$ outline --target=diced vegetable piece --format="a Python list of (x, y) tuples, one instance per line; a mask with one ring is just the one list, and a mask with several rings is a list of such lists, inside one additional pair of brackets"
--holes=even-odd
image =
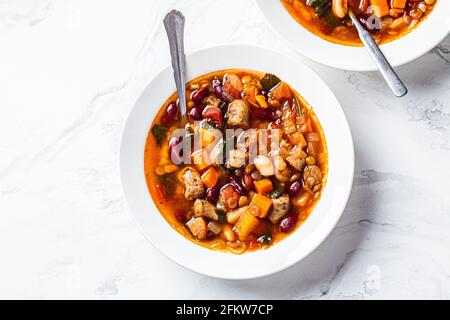
[(240, 240), (246, 240), (249, 235), (255, 230), (258, 225), (260, 221), (258, 218), (253, 215), (248, 211), (245, 211), (240, 217), (238, 221), (235, 226), (235, 230)]
[(370, 0), (371, 6), (373, 10), (375, 15), (378, 17), (383, 17), (389, 15), (389, 11), (390, 9), (388, 4), (388, 0)]
[(186, 223), (186, 224), (189, 229), (193, 235), (195, 237), (200, 240), (202, 240), (206, 238), (207, 231), (207, 227), (205, 219), (202, 217), (195, 217)]
[(258, 104), (261, 108), (266, 109), (268, 108), (268, 105), (266, 100), (264, 96), (262, 95), (257, 95), (255, 98)]
[(273, 186), (271, 181), (268, 179), (261, 179), (263, 180), (255, 181), (254, 184), (255, 190), (260, 194), (265, 194), (272, 191), (273, 190)]
[(211, 161), (208, 153), (206, 149), (202, 149), (197, 151), (192, 154), (193, 163), (195, 164), (198, 169), (198, 170), (202, 171), (211, 165)]
[(287, 83), (281, 82), (275, 87), (271, 93), (272, 97), (279, 101), (282, 101), (293, 98), (292, 97), (292, 92)]
[(407, 1), (408, 0), (391, 0), (391, 7), (395, 9), (399, 9), (403, 10), (405, 8)]
[(217, 221), (218, 219), (218, 215), (216, 212), (216, 207), (211, 203), (205, 200), (200, 199), (196, 199), (193, 205), (194, 215), (195, 216), (197, 217), (202, 216), (207, 218), (211, 220)]
[(162, 141), (165, 137), (166, 133), (167, 133), (168, 129), (167, 127), (156, 124), (152, 127), (151, 131), (158, 145), (160, 145)]
[(258, 217), (263, 218), (267, 216), (271, 208), (272, 204), (272, 200), (263, 195), (259, 194), (256, 194), (254, 198), (252, 200), (250, 204), (250, 207), (255, 206), (259, 209), (259, 213), (257, 215)]
[(301, 132), (297, 131), (293, 133), (291, 133), (288, 137), (289, 141), (293, 144), (295, 145), (299, 145), (303, 148), (307, 146), (307, 142), (305, 138)]
[(297, 156), (290, 156), (286, 158), (286, 161), (294, 168), (299, 171), (302, 171), (306, 164), (306, 158), (304, 158)]
[(266, 73), (260, 81), (259, 81), (261, 85), (262, 89), (266, 90), (270, 90), (274, 87), (279, 83), (282, 81), (276, 76), (272, 74), (268, 73)]
[(204, 185), (209, 188), (213, 188), (217, 183), (220, 177), (220, 175), (218, 171), (215, 168), (211, 167), (203, 173), (201, 177), (201, 180)]
[(259, 216), (261, 212), (260, 208), (254, 205), (250, 205), (252, 206), (249, 206), (248, 211), (249, 212), (253, 215), (255, 216)]

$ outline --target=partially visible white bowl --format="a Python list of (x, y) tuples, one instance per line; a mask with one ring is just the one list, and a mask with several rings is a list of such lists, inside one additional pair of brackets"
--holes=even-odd
[(304, 64), (267, 49), (238, 45), (234, 46), (222, 46), (201, 50), (187, 55), (188, 71), (187, 79), (192, 79), (209, 72), (232, 68), (250, 69), (273, 73), (289, 83), (294, 88), (312, 105), (322, 125), (327, 142), (329, 154), (329, 171), (328, 180), (320, 201), (306, 222), (288, 237), (267, 250), (237, 255), (213, 251), (197, 245), (183, 237), (168, 224), (159, 212), (148, 191), (144, 174), (144, 149), (146, 138), (155, 115), (167, 98), (176, 90), (171, 68), (167, 67), (149, 83), (131, 110), (125, 125), (122, 138), (120, 154), (120, 170), (123, 189), (131, 211), (144, 234), (162, 253), (177, 263), (192, 270), (209, 276), (230, 279), (244, 279), (260, 277), (271, 274), (286, 268), (301, 260), (314, 250), (330, 233), (338, 221), (345, 207), (352, 187), (354, 164), (354, 152), (351, 134), (344, 114), (336, 98), (324, 82)]
[[(325, 40), (315, 35), (306, 29), (293, 18), (282, 5), (280, 0), (255, 0), (269, 24), (274, 28), (285, 41), (299, 53), (305, 57), (324, 65), (345, 70), (364, 71), (372, 71), (378, 69), (366, 51), (364, 47), (353, 47), (336, 44)], [(429, 51), (442, 41), (450, 33), (450, 1), (446, 0), (438, 0), (435, 7), (431, 13), (416, 29), (397, 40), (385, 44), (380, 47), (392, 66), (399, 66), (414, 60), (418, 58)]]

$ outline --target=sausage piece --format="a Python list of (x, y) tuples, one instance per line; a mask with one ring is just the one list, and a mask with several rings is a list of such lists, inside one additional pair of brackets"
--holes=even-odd
[(204, 189), (203, 185), (201, 181), (200, 175), (196, 170), (192, 169), (188, 169), (183, 175), (182, 177), (185, 185), (185, 198), (188, 200), (193, 200), (197, 198), (202, 196), (204, 193)]
[(202, 217), (193, 217), (193, 218), (186, 223), (186, 224), (193, 236), (200, 240), (202, 240), (206, 238), (207, 232), (207, 225), (205, 219)]
[(275, 224), (289, 212), (290, 206), (289, 195), (285, 194), (280, 197), (276, 199), (272, 199), (272, 211), (269, 216), (270, 221)]
[(246, 101), (241, 99), (237, 99), (239, 100), (235, 100), (229, 104), (228, 109), (228, 119), (227, 121), (228, 125), (243, 128), (248, 128), (249, 124), (249, 107)]
[(311, 189), (315, 188), (314, 187), (322, 182), (322, 173), (319, 167), (315, 165), (310, 165), (312, 166), (307, 166), (304, 170), (303, 177), (305, 184)]
[(243, 85), (240, 78), (237, 75), (233, 74), (225, 74), (223, 80), (223, 90), (225, 94), (229, 97), (233, 99), (238, 99), (241, 97), (241, 93), (243, 90)]
[(211, 220), (217, 221), (218, 220), (218, 216), (216, 212), (216, 207), (212, 204), (206, 200), (198, 199), (194, 202), (193, 206), (194, 214), (195, 217), (200, 217), (202, 216), (207, 218)]

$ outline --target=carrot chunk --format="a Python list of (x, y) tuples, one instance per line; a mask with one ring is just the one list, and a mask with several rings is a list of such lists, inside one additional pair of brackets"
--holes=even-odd
[(301, 132), (297, 131), (289, 135), (288, 138), (291, 143), (295, 145), (299, 145), (303, 148), (307, 146), (307, 142), (305, 138)]
[(234, 228), (238, 236), (241, 241), (246, 240), (249, 235), (256, 229), (259, 224), (260, 220), (249, 212), (250, 211), (245, 211), (240, 217)]
[[(248, 211), (254, 215), (260, 218), (264, 218), (268, 215), (272, 205), (272, 200), (265, 196), (260, 194), (256, 194), (252, 200), (249, 207)], [(255, 207), (257, 208), (252, 208)]]
[(254, 182), (254, 186), (257, 193), (261, 194), (265, 194), (273, 190), (273, 186), (271, 181), (268, 179), (261, 179), (263, 180), (255, 181)]
[(284, 82), (280, 82), (273, 90), (272, 93), (272, 97), (279, 101), (281, 101), (292, 98), (292, 92), (290, 88), (289, 89), (289, 85)]
[(210, 168), (206, 170), (206, 172), (202, 174), (201, 179), (202, 183), (207, 187), (209, 188), (213, 188), (217, 183), (219, 179), (220, 175), (217, 170), (212, 167), (210, 167)]
[(391, 0), (391, 7), (395, 9), (399, 9), (404, 10), (406, 5), (407, 0)]
[(387, 0), (370, 0), (371, 6), (373, 8), (374, 14), (378, 17), (383, 17), (389, 14), (389, 10), (390, 10)]

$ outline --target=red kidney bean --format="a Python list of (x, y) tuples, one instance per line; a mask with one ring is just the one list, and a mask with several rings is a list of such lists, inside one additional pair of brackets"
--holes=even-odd
[(198, 107), (193, 107), (190, 111), (189, 113), (193, 120), (200, 120), (202, 116), (202, 112), (200, 108)]
[(243, 184), (248, 191), (250, 191), (253, 187), (253, 178), (252, 180), (251, 175), (246, 173), (247, 174), (244, 174), (243, 180)]
[(176, 119), (178, 115), (179, 109), (176, 103), (173, 102), (169, 104), (166, 110), (166, 113), (168, 118), (170, 122)]
[(191, 99), (194, 103), (199, 104), (200, 104), (203, 99), (209, 94), (209, 89), (208, 87), (204, 87), (197, 90), (193, 91), (191, 95)]
[(223, 88), (222, 84), (220, 80), (216, 78), (212, 82), (212, 84), (214, 91), (215, 96), (220, 99), (223, 99)]
[(206, 234), (206, 238), (207, 240), (211, 240), (215, 238), (216, 236), (214, 233), (209, 230), (208, 230)]
[(174, 214), (176, 219), (180, 222), (183, 223), (185, 223), (187, 219), (185, 211), (181, 209), (177, 209), (179, 210), (176, 210)]
[(290, 196), (294, 196), (298, 194), (302, 189), (302, 185), (299, 181), (295, 181), (290, 185), (289, 190), (288, 192)]
[(275, 116), (274, 112), (273, 111), (269, 109), (257, 108), (252, 108), (252, 113), (255, 118), (269, 121), (274, 120)]
[(297, 223), (298, 215), (297, 213), (290, 213), (281, 220), (279, 227), (279, 231), (283, 233), (287, 233), (292, 231), (295, 227)]
[(220, 189), (217, 187), (213, 187), (215, 188), (208, 188), (206, 191), (206, 200), (207, 200), (212, 203), (217, 203), (217, 202), (219, 198)]
[(183, 162), (183, 149), (181, 149), (178, 153), (175, 151), (175, 147), (182, 142), (180, 137), (173, 137), (169, 142), (169, 153), (171, 157), (172, 162), (176, 163), (174, 164), (179, 164)]
[(235, 177), (230, 175), (228, 178), (230, 184), (232, 185), (236, 192), (240, 194), (241, 195), (245, 195), (246, 193), (246, 191), (243, 186), (241, 182)]

